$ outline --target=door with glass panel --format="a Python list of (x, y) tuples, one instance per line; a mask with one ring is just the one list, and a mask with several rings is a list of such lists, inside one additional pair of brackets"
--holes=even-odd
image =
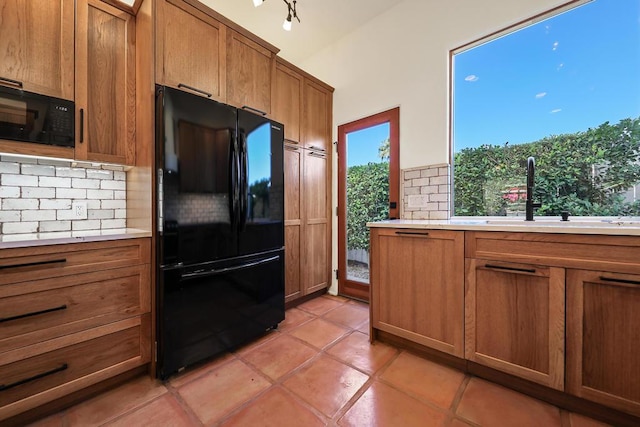
[(367, 301), (369, 300), (369, 231), (365, 223), (399, 217), (399, 107), (343, 125), (338, 126), (338, 280), (339, 294)]

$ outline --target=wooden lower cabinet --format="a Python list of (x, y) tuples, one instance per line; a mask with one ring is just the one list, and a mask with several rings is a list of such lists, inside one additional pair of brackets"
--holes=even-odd
[(464, 356), (463, 334), (464, 330), (464, 273), (464, 233), (455, 231), (375, 228), (371, 230), (371, 294), (372, 328), (387, 332), (437, 350), (460, 357)]
[(635, 415), (640, 417), (640, 275), (619, 274), (607, 272), (579, 270), (567, 270), (567, 392)]
[(564, 319), (565, 269), (527, 264), (506, 263), (502, 261), (466, 259), (467, 284), (465, 303), (465, 357), (469, 360), (560, 390), (564, 389)]
[(0, 425), (7, 419), (149, 363), (151, 359), (151, 328), (150, 239), (128, 239), (124, 240), (30, 247), (0, 250), (0, 314)]

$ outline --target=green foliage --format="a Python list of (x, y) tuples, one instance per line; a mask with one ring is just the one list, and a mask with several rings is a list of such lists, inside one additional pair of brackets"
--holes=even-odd
[(535, 201), (543, 203), (535, 214), (554, 216), (565, 210), (576, 216), (625, 215), (640, 215), (640, 202), (631, 203), (624, 200), (623, 193), (640, 182), (640, 118), (621, 120), (617, 125), (611, 125), (607, 122), (597, 128), (571, 134), (549, 136), (533, 143), (514, 145), (483, 145), (477, 148), (466, 148), (454, 155), (454, 209), (456, 215), (506, 215), (507, 210), (516, 210), (523, 205), (522, 199), (509, 200), (508, 190), (512, 190), (514, 199), (516, 191), (526, 189), (526, 160), (530, 155), (536, 158)]
[(389, 163), (384, 162), (380, 163), (371, 163), (348, 167), (347, 182), (347, 249), (369, 249), (369, 231), (366, 226), (367, 222), (383, 220), (388, 219), (389, 209)]

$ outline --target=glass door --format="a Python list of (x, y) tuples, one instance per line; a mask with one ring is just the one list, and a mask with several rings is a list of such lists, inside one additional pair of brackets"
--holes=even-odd
[(339, 126), (338, 157), (339, 166), (338, 177), (339, 200), (338, 205), (338, 228), (339, 251), (338, 281), (340, 294), (369, 301), (369, 230), (366, 225), (369, 222), (399, 217), (398, 193), (399, 189), (398, 163), (399, 141), (399, 109), (397, 108), (367, 118)]

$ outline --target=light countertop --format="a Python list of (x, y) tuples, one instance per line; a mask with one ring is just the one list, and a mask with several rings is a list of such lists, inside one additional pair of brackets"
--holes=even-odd
[(151, 237), (151, 232), (137, 229), (127, 228), (123, 229), (111, 229), (101, 230), (79, 231), (54, 232), (42, 233), (18, 234), (10, 234), (0, 235), (0, 249), (15, 248), (48, 245), (100, 241)]
[(640, 236), (640, 218), (607, 218), (603, 219), (577, 218), (564, 222), (558, 218), (552, 217), (537, 218), (531, 222), (527, 222), (522, 218), (493, 217), (491, 218), (455, 218), (447, 220), (391, 220), (367, 223), (367, 227), (427, 229), (435, 229), (469, 231), (531, 232), (542, 233), (585, 234), (616, 235), (627, 235)]

